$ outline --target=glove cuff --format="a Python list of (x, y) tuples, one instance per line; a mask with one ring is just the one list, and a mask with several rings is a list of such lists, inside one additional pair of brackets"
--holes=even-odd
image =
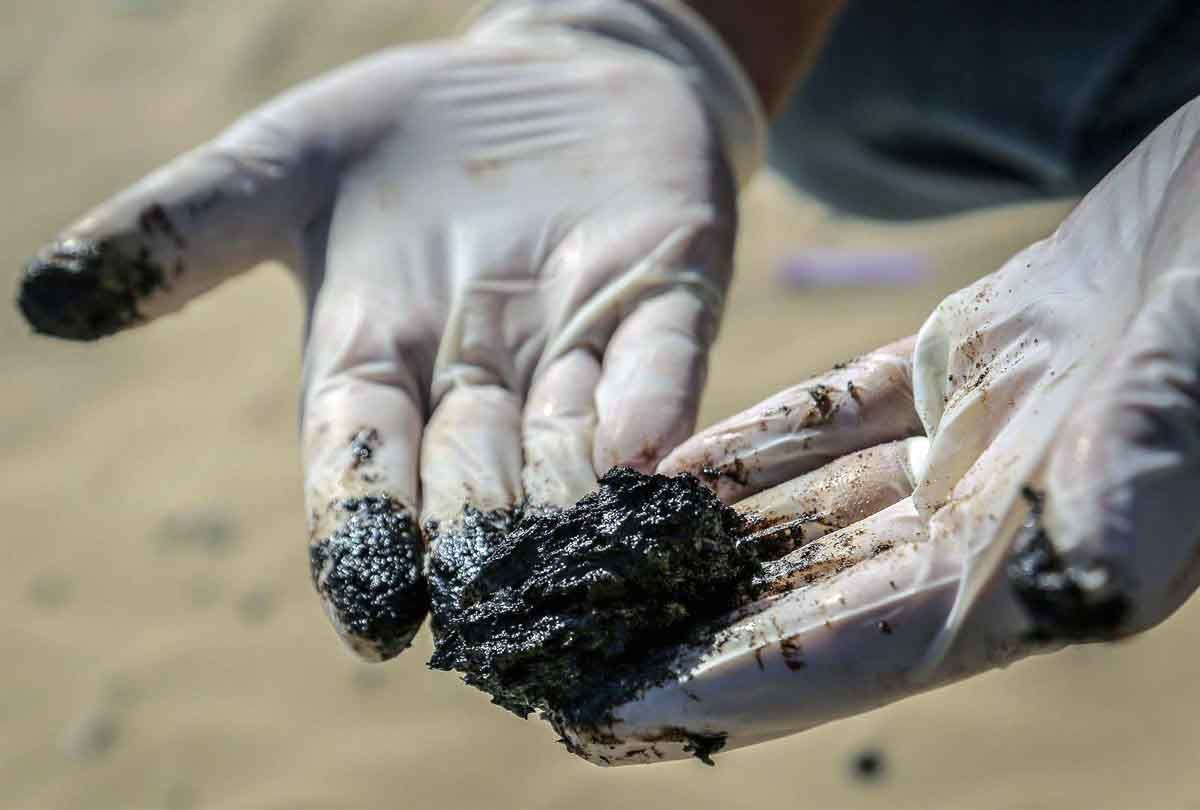
[(550, 26), (577, 30), (645, 49), (679, 66), (714, 118), (728, 159), (740, 186), (744, 186), (762, 162), (766, 143), (766, 116), (757, 94), (742, 67), (716, 32), (680, 0), (499, 0), (486, 6), (470, 31), (473, 35)]

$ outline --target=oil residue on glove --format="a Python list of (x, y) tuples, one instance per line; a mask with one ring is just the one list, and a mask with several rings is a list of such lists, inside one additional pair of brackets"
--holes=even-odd
[(760, 565), (742, 519), (691, 476), (644, 475), (629, 469), (615, 469), (601, 478), (599, 488), (569, 509), (482, 513), (468, 508), (461, 523), (437, 534), (429, 572), (436, 643), (431, 668), (462, 671), (466, 682), (490, 694), (494, 702), (523, 717), (536, 710), (568, 723), (595, 725), (606, 720), (612, 708), (671, 675), (669, 657), (654, 654), (685, 639), (696, 627), (753, 598)]
[(1025, 486), (1022, 495), (1030, 507), (1030, 517), (1015, 541), (1015, 549), (1007, 564), (1007, 574), (1014, 591), (1025, 607), (1033, 626), (1029, 638), (1035, 641), (1066, 640), (1071, 642), (1112, 641), (1119, 637), (1119, 629), (1131, 612), (1129, 601), (1120, 586), (1119, 579), (1106, 561), (1092, 560), (1069, 562), (1057, 551), (1043, 524), (1044, 494)]
[(390, 659), (409, 646), (426, 613), (428, 602), (425, 579), (422, 573), (421, 545), (414, 521), (406, 510), (388, 496), (345, 498), (334, 506), (341, 513), (338, 531), (310, 545), (310, 563), (314, 583), (326, 601), (335, 623), (361, 653), (378, 660)]
[[(139, 214), (136, 231), (100, 241), (81, 238), (67, 238), (45, 248), (26, 265), (18, 295), (18, 306), (35, 332), (71, 340), (90, 341), (108, 336), (142, 321), (141, 304), (157, 292), (169, 289), (171, 280), (184, 272), (185, 266), (179, 255), (186, 243), (162, 205), (151, 204)], [(167, 267), (152, 255), (151, 245), (156, 245), (177, 256), (172, 266)]]

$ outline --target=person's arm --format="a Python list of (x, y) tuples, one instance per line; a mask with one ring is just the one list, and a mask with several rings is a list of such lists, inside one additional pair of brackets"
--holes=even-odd
[(805, 0), (798, 2), (783, 0), (755, 0), (749, 3), (726, 0), (689, 0), (688, 5), (707, 21), (737, 58), (757, 91), (766, 111), (772, 115), (779, 111), (792, 88), (815, 59), (837, 13), (844, 4), (844, 0)]

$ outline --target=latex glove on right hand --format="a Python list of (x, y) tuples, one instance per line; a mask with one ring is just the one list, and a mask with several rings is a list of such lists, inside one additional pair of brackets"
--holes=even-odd
[(604, 728), (563, 728), (574, 750), (604, 764), (648, 762), (742, 746), (796, 732), (1070, 643), (1113, 640), (1151, 627), (1171, 614), (1200, 584), (1200, 268), (1200, 104), (1197, 99), (1170, 118), (1084, 199), (1054, 235), (1017, 255), (997, 272), (943, 301), (913, 341), (894, 344), (780, 394), (685, 443), (663, 462), (660, 471), (718, 475), (718, 491), (756, 524), (755, 538), (780, 558), (767, 566), (768, 596), (725, 622), (710, 639), (676, 650), (674, 679), (615, 709)]
[(648, 471), (691, 430), (730, 275), (737, 187), (758, 162), (764, 129), (754, 92), (715, 36), (681, 4), (656, 0), (530, 0), (496, 4), (462, 39), (385, 52), (303, 85), (241, 120), (214, 141), (176, 160), (92, 211), (37, 255), (23, 277), (19, 305), (37, 332), (88, 341), (145, 323), (261, 260), (282, 259), (295, 267), (308, 297), (302, 425), (313, 576), (337, 632), (361, 657), (382, 661), (406, 648), (430, 606), (417, 515), (444, 534), (461, 521), (465, 503), (484, 514), (522, 503), (568, 505), (595, 486), (597, 474), (622, 463)]

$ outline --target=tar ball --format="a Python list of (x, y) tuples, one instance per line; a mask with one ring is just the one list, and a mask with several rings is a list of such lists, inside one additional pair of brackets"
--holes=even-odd
[(540, 710), (573, 724), (596, 724), (606, 719), (611, 708), (672, 675), (670, 658), (662, 652), (686, 639), (691, 631), (754, 597), (760, 565), (742, 518), (691, 476), (646, 475), (620, 467), (602, 477), (598, 489), (569, 509), (482, 513), (468, 508), (456, 525), (442, 529), (433, 539), (429, 570), (435, 650), (430, 667), (463, 672), (465, 681), (491, 694), (494, 702), (522, 716)]

